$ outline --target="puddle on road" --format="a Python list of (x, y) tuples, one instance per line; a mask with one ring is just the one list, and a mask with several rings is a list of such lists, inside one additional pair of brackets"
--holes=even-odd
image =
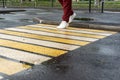
[(95, 19), (91, 18), (75, 18), (74, 20), (86, 21), (93, 21)]
[(4, 14), (2, 15), (9, 14), (16, 14), (12, 12), (0, 12), (0, 14)]
[(29, 22), (33, 23), (33, 20), (31, 19), (19, 19), (20, 22)]
[(4, 20), (6, 18), (0, 18), (0, 20)]

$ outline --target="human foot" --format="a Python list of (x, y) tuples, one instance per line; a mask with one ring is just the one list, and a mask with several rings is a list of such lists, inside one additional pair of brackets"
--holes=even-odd
[(71, 23), (75, 17), (76, 15), (76, 13), (73, 13), (69, 18), (69, 22), (67, 23)]
[(67, 21), (62, 21), (59, 26), (56, 27), (62, 29), (63, 29), (69, 26), (69, 23), (65, 22)]

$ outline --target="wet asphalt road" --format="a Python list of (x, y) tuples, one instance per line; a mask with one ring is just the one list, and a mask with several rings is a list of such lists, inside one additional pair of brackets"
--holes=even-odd
[[(35, 66), (31, 69), (15, 74), (11, 76), (3, 75), (6, 76), (3, 80), (119, 80), (120, 78), (120, 33), (116, 33), (118, 34), (113, 35), (95, 42), (88, 45), (75, 50), (70, 52), (69, 53), (58, 57), (51, 60)], [(45, 13), (47, 10), (40, 10), (39, 9), (40, 13), (31, 13), (32, 10), (31, 8), (31, 11), (21, 12), (15, 12), (11, 14), (0, 14), (0, 18), (4, 18), (6, 20), (0, 20), (0, 28), (12, 27), (26, 25), (31, 24), (35, 24), (32, 20), (33, 17), (39, 17), (39, 14), (43, 15), (49, 13)], [(28, 13), (27, 15), (23, 13)], [(49, 14), (52, 14), (50, 11)], [(44, 13), (43, 14), (42, 11), (44, 11)]]
[(1, 13), (0, 16), (0, 26), (1, 24), (0, 28), (14, 27), (18, 26), (22, 26), (26, 25), (35, 24), (35, 22), (33, 22), (33, 18), (35, 17), (39, 17), (41, 15), (42, 16), (47, 14), (48, 15), (53, 13), (48, 11), (49, 10), (39, 9), (25, 9), (26, 11), (17, 12), (13, 12), (5, 14)]
[[(33, 22), (33, 18), (37, 17), (41, 19), (56, 21), (61, 21), (62, 11), (60, 10), (54, 9), (56, 10), (50, 9), (32, 9), (28, 8), (24, 9), (24, 8), (22, 9), (27, 11), (17, 12), (12, 12), (9, 14), (0, 14), (0, 26), (1, 24), (0, 28), (11, 27), (20, 26), (18, 25), (23, 25), (36, 24)], [(77, 18), (88, 18), (93, 19), (92, 21), (76, 20), (73, 21), (75, 22), (92, 23), (92, 24), (96, 23), (94, 24), (100, 24), (115, 25), (120, 25), (120, 16), (119, 18), (120, 12), (114, 12), (108, 11), (104, 11), (104, 13), (96, 12), (92, 11), (92, 13), (88, 13), (88, 11), (84, 11), (76, 10), (75, 11), (77, 14)]]
[(88, 45), (80, 48), (68, 53), (68, 54), (63, 55), (46, 62), (45, 62), (40, 65), (35, 66), (31, 69), (27, 71), (22, 72), (8, 77), (8, 80), (119, 80), (120, 78), (120, 42), (120, 33), (113, 35), (104, 39), (98, 41)]

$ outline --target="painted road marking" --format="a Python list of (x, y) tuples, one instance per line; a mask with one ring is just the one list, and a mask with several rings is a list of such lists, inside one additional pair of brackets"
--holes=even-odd
[(3, 34), (0, 34), (0, 38), (13, 40), (21, 42), (34, 44), (48, 47), (60, 49), (67, 50), (73, 50), (79, 47), (81, 46), (79, 46), (71, 45), (59, 43), (46, 41), (41, 40), (37, 40), (23, 37), (15, 36)]
[(89, 42), (94, 41), (98, 40), (99, 39), (85, 37), (82, 37), (78, 36), (80, 37), (76, 36), (69, 35), (61, 34), (53, 33), (40, 31), (29, 30), (25, 29), (15, 28), (10, 29), (12, 28), (9, 29), (11, 30), (15, 30), (25, 32), (36, 34), (41, 35), (43, 35), (55, 37), (65, 38), (78, 40), (87, 41), (91, 41)]
[(21, 28), (33, 30), (42, 31), (54, 33), (63, 34), (76, 36), (80, 36), (94, 38), (104, 38), (106, 36), (99, 35), (87, 34), (79, 33), (69, 32), (58, 30), (60, 29), (55, 30), (51, 30), (42, 28), (38, 28), (27, 26), (23, 27), (19, 27)]
[(33, 54), (31, 54), (27, 52), (17, 50), (3, 47), (0, 47), (0, 52), (1, 50), (0, 55), (3, 56), (13, 59), (20, 61), (22, 61), (33, 64), (39, 64), (52, 58), (44, 56)]
[(23, 70), (25, 70), (31, 67), (31, 66), (24, 64), (11, 61), (6, 59), (0, 58), (0, 72), (3, 73), (8, 74), (6, 75), (11, 75)]
[[(54, 25), (37, 24), (37, 25), (20, 26), (15, 28), (7, 28), (3, 30), (1, 28), (0, 33), (0, 52), (1, 50), (0, 57), (0, 72), (9, 75), (14, 74), (29, 68), (33, 65), (30, 64), (40, 64), (45, 61), (52, 59), (52, 57), (56, 57), (64, 54), (70, 51), (86, 45), (93, 42), (111, 35), (117, 33), (115, 32), (100, 30), (93, 30), (89, 29), (77, 28), (60, 29), (56, 29)], [(19, 63), (19, 62), (23, 62), (24, 63)]]
[(89, 29), (85, 28), (86, 29), (82, 28), (78, 28), (80, 29), (70, 27), (67, 29), (79, 30), (81, 30), (93, 32), (105, 33), (109, 33), (113, 34), (117, 32), (115, 32), (103, 30)]
[[(113, 34), (117, 32), (103, 30), (91, 29), (83, 28), (79, 28), (69, 27), (66, 29), (73, 30), (79, 30), (92, 32), (96, 32), (105, 33), (109, 33)], [(46, 26), (51, 27), (55, 27), (56, 28), (58, 26), (54, 25), (42, 24), (35, 24), (39, 26), (44, 26), (45, 27)]]
[(48, 56), (52, 56), (55, 57), (66, 53), (67, 51), (55, 49), (45, 47), (36, 45), (28, 44), (19, 42), (13, 41), (2, 39), (0, 39), (0, 46), (3, 46), (17, 49), (26, 51), (35, 53)]
[[(25, 37), (30, 38), (41, 40), (45, 40), (57, 42), (69, 44), (80, 45), (81, 46), (91, 43), (86, 41), (81, 41), (68, 39), (59, 38), (47, 36), (39, 35), (27, 33), (21, 32), (17, 32), (19, 31), (17, 28), (15, 32), (15, 30), (13, 31), (4, 30), (0, 30), (0, 33), (8, 34), (13, 35)], [(14, 30), (11, 28), (9, 28), (9, 30)]]
[[(107, 36), (112, 35), (108, 33), (104, 33), (92, 32), (89, 31), (88, 33), (88, 31), (76, 30), (64, 29), (62, 30), (70, 32), (80, 33), (91, 34), (100, 35)], [(37, 28), (41, 27), (39, 28), (51, 29), (56, 30), (56, 28), (54, 27), (50, 27), (44, 26), (46, 27), (35, 25), (27, 25), (33, 27), (39, 27)]]

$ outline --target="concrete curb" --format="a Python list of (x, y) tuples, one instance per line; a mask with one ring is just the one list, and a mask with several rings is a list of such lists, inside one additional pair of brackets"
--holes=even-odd
[[(84, 28), (96, 29), (105, 30), (116, 31), (120, 32), (120, 26), (116, 26), (106, 25), (98, 24), (94, 24), (82, 23), (74, 22), (70, 24), (71, 27)], [(37, 23), (48, 24), (55, 25), (59, 25), (60, 22), (59, 21), (55, 21), (45, 20), (37, 18), (33, 18), (33, 21)]]

